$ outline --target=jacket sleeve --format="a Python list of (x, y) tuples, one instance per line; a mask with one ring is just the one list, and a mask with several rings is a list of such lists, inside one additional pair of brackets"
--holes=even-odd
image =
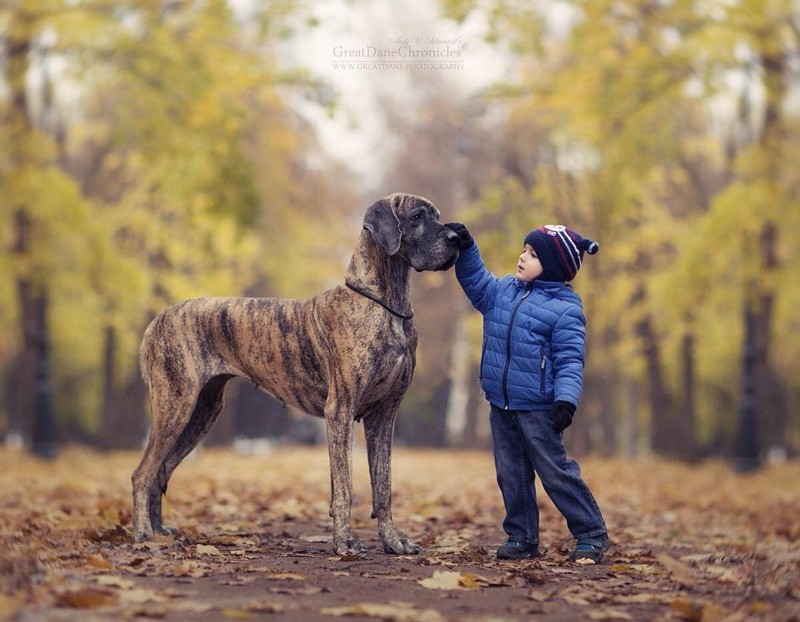
[(572, 403), (577, 407), (582, 390), (583, 376), (583, 371), (585, 360), (585, 317), (580, 306), (571, 304), (568, 309), (560, 316), (554, 327), (552, 335), (552, 352), (555, 382), (555, 399)]
[(473, 244), (470, 248), (462, 251), (455, 265), (455, 271), (459, 283), (474, 307), (483, 314), (491, 307), (494, 301), (499, 280), (486, 267), (480, 255), (477, 244)]

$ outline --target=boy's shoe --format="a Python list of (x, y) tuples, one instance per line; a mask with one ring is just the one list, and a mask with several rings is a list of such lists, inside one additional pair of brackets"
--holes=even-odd
[(528, 559), (540, 556), (538, 544), (530, 544), (516, 540), (510, 539), (496, 550), (497, 559), (517, 560)]
[(570, 558), (571, 561), (576, 562), (583, 560), (589, 560), (595, 563), (600, 563), (604, 554), (610, 547), (610, 541), (607, 535), (588, 538), (583, 538), (578, 541), (574, 550)]

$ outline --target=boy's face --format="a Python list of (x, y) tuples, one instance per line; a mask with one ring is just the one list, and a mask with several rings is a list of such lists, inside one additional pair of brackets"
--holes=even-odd
[(533, 248), (530, 244), (525, 244), (523, 251), (519, 258), (516, 274), (516, 277), (523, 281), (529, 282), (532, 281), (542, 274), (543, 268)]

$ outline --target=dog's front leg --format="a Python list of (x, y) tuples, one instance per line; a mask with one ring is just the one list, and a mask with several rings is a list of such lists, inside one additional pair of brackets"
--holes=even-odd
[(391, 474), (391, 450), (393, 441), (394, 423), (397, 413), (397, 405), (388, 406), (386, 411), (377, 410), (365, 417), (364, 422), (373, 499), (373, 518), (378, 519), (377, 527), (385, 552), (402, 555), (418, 554), (421, 548), (411, 540), (400, 536), (394, 528), (391, 505), (392, 501)]
[(361, 542), (351, 535), (350, 524), (352, 497), (352, 452), (353, 418), (351, 410), (334, 401), (329, 401), (325, 409), (325, 414), (331, 478), (331, 515), (333, 519), (333, 536), (334, 552), (340, 555), (362, 553), (365, 549)]

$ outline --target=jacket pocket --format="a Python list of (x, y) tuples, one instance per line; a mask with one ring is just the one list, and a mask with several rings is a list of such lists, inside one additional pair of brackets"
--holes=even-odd
[(484, 359), (487, 347), (487, 340), (485, 337), (483, 340), (480, 360), (479, 367), (479, 372), (478, 381), (480, 385), (482, 383), (482, 379), (483, 373), (482, 375)]

